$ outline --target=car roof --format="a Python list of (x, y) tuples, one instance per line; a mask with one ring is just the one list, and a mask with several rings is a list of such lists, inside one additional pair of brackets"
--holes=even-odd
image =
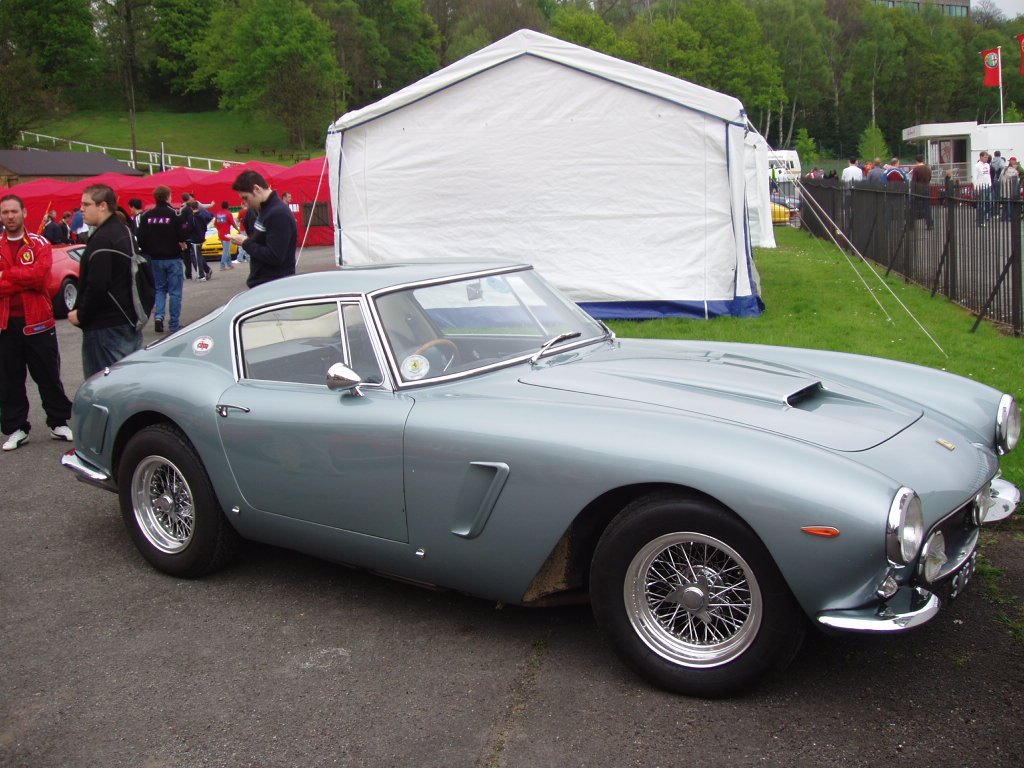
[(345, 266), (335, 269), (295, 275), (265, 283), (237, 296), (231, 303), (242, 300), (246, 303), (261, 304), (278, 301), (341, 294), (366, 294), (390, 288), (414, 283), (488, 272), (522, 269), (532, 269), (531, 265), (513, 262), (477, 262), (460, 261), (456, 262), (424, 262)]

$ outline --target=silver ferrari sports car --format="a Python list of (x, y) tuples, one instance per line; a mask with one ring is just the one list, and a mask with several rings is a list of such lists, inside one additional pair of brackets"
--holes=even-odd
[(192, 579), (227, 564), (244, 538), (516, 605), (548, 605), (571, 599), (589, 600), (598, 624), (625, 662), (657, 686), (693, 696), (732, 696), (793, 658), (809, 625), (829, 631), (896, 632), (922, 625), (963, 590), (974, 570), (981, 524), (1013, 514), (1020, 492), (1000, 477), (999, 457), (1013, 449), (1021, 431), (1016, 399), (966, 378), (899, 362), (816, 350), (736, 344), (621, 339), (546, 284), (527, 264), (462, 263), (344, 268), (282, 279), (241, 294), (209, 315), (88, 379), (74, 399), (75, 447), (61, 461), (80, 478), (117, 493), (124, 522), (140, 553), (161, 572)]

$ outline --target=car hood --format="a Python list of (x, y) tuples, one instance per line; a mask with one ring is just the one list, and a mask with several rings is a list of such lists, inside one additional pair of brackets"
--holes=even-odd
[(892, 399), (872, 388), (853, 386), (769, 361), (726, 353), (698, 352), (668, 356), (619, 351), (566, 360), (552, 359), (549, 365), (519, 377), (521, 384), (667, 408), (762, 429), (838, 451), (863, 451), (882, 443), (920, 419), (922, 412), (905, 401)]

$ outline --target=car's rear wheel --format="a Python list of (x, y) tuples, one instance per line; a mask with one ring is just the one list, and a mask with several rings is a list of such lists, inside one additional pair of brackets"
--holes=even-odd
[(194, 448), (180, 431), (171, 425), (161, 424), (144, 428), (130, 439), (121, 458), (118, 476), (120, 504), (123, 520), (137, 548), (152, 565), (165, 573), (186, 578), (199, 577), (225, 564), (237, 550), (239, 537), (225, 517), (218, 503), (208, 476)]
[(63, 280), (58, 291), (54, 297), (53, 302), (54, 314), (56, 318), (61, 319), (66, 318), (68, 314), (74, 307), (77, 300), (78, 290), (77, 280), (72, 277), (66, 277)]
[(658, 493), (641, 498), (623, 509), (602, 535), (592, 561), (590, 587), (594, 616), (626, 663), (653, 683), (671, 691), (695, 696), (722, 697), (741, 692), (771, 670), (785, 667), (800, 647), (807, 622), (768, 552), (754, 533), (730, 511), (708, 500)]

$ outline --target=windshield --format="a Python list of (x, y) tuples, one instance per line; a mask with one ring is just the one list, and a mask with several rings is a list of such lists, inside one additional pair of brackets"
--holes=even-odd
[(565, 334), (565, 338), (549, 347), (555, 353), (562, 344), (577, 344), (606, 338), (606, 329), (571, 302), (547, 285), (531, 269), (402, 290), (377, 297), (375, 303), (402, 382), (410, 382), (475, 371), (532, 356), (555, 337)]

